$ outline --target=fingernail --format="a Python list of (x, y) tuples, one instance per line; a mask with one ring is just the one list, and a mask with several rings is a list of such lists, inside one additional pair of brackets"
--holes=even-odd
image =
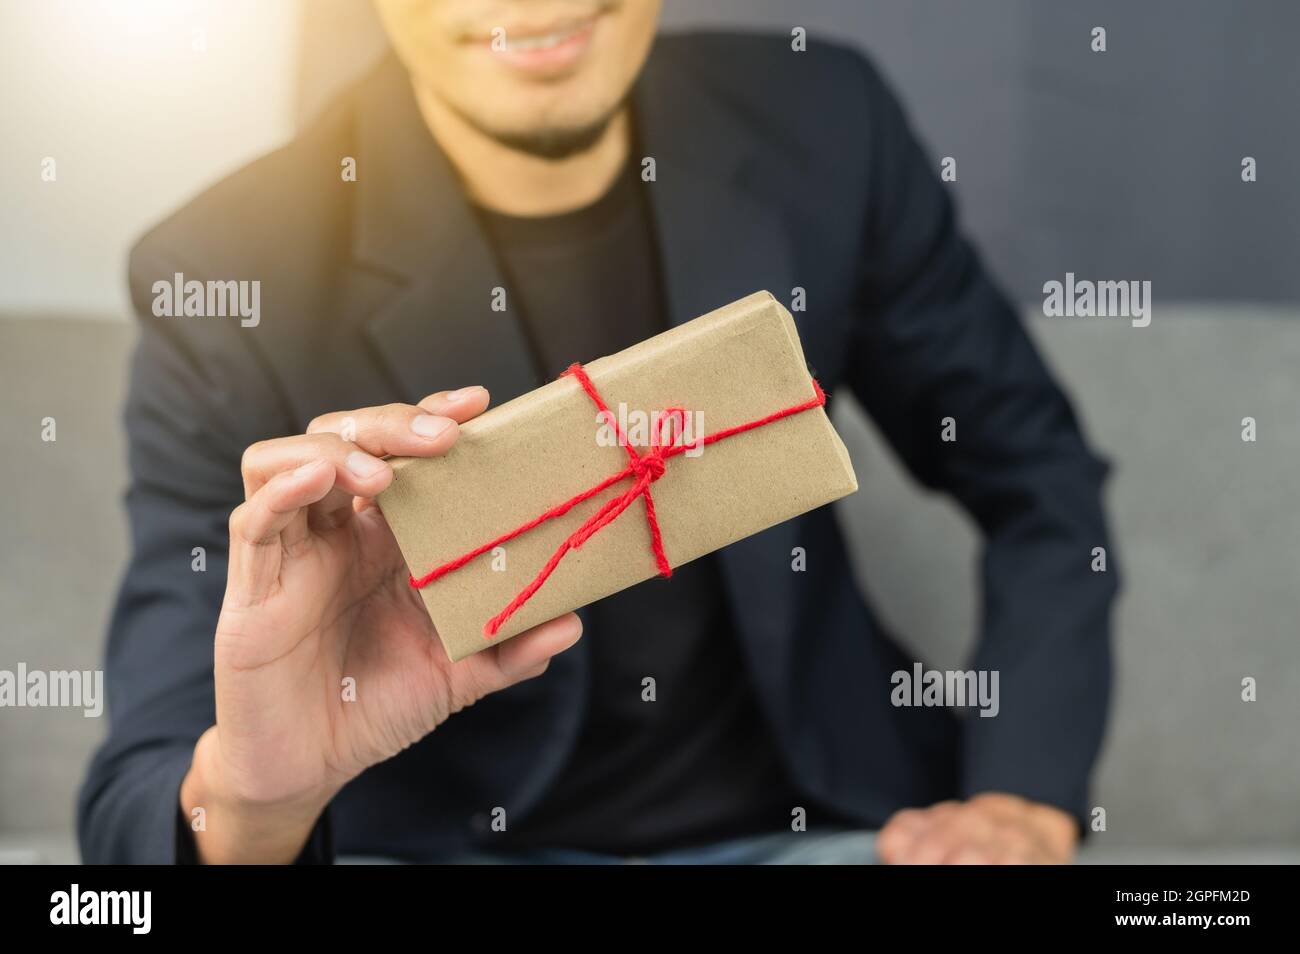
[(447, 431), (454, 424), (450, 419), (433, 415), (420, 415), (411, 420), (410, 427), (413, 432), (423, 437), (432, 439), (438, 437)]
[(353, 451), (346, 459), (346, 467), (354, 475), (361, 478), (368, 478), (379, 472), (385, 466), (383, 461), (362, 451)]
[(462, 401), (472, 397), (484, 391), (483, 386), (469, 386), (451, 392), (446, 395), (446, 400), (453, 403)]

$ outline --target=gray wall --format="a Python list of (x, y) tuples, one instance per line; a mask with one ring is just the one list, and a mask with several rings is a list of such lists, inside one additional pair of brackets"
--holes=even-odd
[[(139, 235), (202, 189), (291, 137), (294, 128), (299, 11), (297, 0), (222, 0), (203, 4), (154, 0), (108, 3), (97, 0), (0, 1), (0, 288), (0, 315), (33, 318), (76, 315), (123, 322), (131, 306), (125, 280), (125, 257)], [(43, 177), (46, 158), (55, 162), (55, 180)]]
[[(896, 84), (933, 156), (954, 156), (958, 163), (957, 190), (970, 231), (1009, 290), (1023, 300), (1041, 299), (1042, 282), (1071, 270), (1081, 277), (1152, 280), (1156, 301), (1199, 299), (1277, 301), (1300, 300), (1300, 270), (1296, 266), (1300, 195), (1300, 4), (1293, 0), (1091, 0), (1085, 4), (1026, 0), (816, 0), (800, 4), (786, 0), (666, 0), (664, 28), (706, 26), (788, 32), (791, 26), (868, 51)], [(1258, 160), (1258, 182), (1242, 183), (1239, 162), (1247, 154)], [(1106, 27), (1108, 52), (1090, 51), (1092, 27)]]

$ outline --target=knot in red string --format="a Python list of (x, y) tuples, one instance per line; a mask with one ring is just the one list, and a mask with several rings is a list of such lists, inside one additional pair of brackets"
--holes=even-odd
[(657, 448), (638, 458), (630, 465), (634, 474), (640, 479), (648, 478), (650, 482), (656, 481), (663, 476), (666, 470), (666, 463), (660, 450)]

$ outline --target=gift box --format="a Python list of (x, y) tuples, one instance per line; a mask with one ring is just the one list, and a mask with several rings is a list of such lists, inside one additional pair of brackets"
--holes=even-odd
[[(856, 491), (857, 483), (846, 449), (825, 414), (823, 393), (807, 368), (793, 318), (771, 294), (761, 291), (609, 356), (572, 368), (558, 379), (461, 425), (459, 440), (444, 457), (393, 459), (394, 482), (377, 498), (450, 659), (459, 660), (536, 625), (675, 568), (754, 533)], [(665, 599), (672, 598), (672, 578), (661, 581)]]

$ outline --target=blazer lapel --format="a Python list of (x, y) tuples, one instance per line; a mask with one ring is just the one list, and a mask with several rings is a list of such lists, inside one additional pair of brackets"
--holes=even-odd
[(395, 287), (367, 324), (366, 333), (395, 378), (406, 401), (415, 402), (431, 391), (474, 383), (488, 387), (497, 405), (540, 384), (539, 370), (515, 313), (493, 310), (494, 290), (507, 283), (451, 166), (425, 127), (404, 69), (391, 57), (363, 92), (359, 112), (358, 205), (353, 220), (354, 259), (357, 265), (389, 274)]
[(654, 158), (656, 179), (645, 184), (657, 228), (671, 324), (682, 323), (762, 288), (784, 299), (792, 283), (792, 257), (787, 235), (778, 212), (747, 188), (747, 180), (753, 171), (757, 141), (754, 131), (741, 125), (732, 113), (681, 74), (675, 65), (652, 57), (635, 89), (633, 98), (642, 155), (633, 159)]

